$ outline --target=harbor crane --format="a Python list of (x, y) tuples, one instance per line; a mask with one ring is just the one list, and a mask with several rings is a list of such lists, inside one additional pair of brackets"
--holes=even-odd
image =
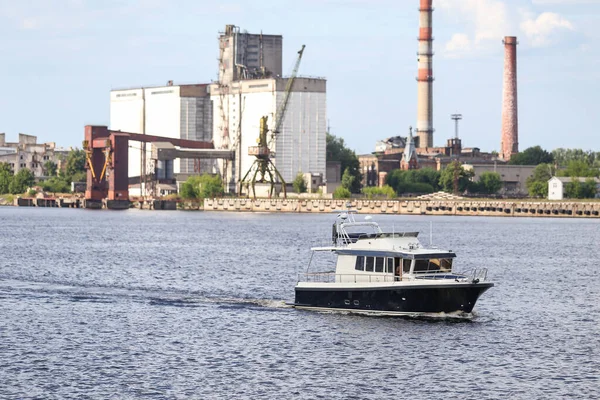
[[(287, 197), (286, 182), (271, 159), (275, 157), (275, 155), (271, 148), (277, 137), (280, 132), (291, 93), (298, 71), (305, 47), (304, 44), (298, 52), (298, 57), (291, 75), (288, 79), (285, 87), (283, 99), (275, 114), (273, 127), (269, 137), (268, 116), (260, 117), (259, 136), (257, 140), (257, 146), (250, 146), (248, 149), (248, 155), (256, 157), (253, 163), (241, 181), (240, 185), (251, 185), (252, 189), (253, 197), (256, 198), (255, 186), (256, 182), (263, 183), (270, 183), (269, 198), (273, 195), (275, 187), (276, 179), (280, 179), (283, 189), (284, 197)], [(251, 176), (250, 181), (246, 180)]]

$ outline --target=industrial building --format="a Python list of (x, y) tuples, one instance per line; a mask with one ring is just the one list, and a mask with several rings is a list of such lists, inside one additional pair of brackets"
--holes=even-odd
[[(180, 139), (212, 142), (213, 126), (213, 111), (207, 84), (175, 85), (171, 81), (164, 86), (117, 90), (112, 90), (110, 96), (110, 125), (112, 130)], [(213, 160), (207, 159), (190, 159), (157, 160), (152, 154), (158, 144), (129, 140), (129, 186), (131, 195), (147, 195), (150, 185), (146, 176), (158, 182), (161, 192), (176, 191), (175, 181), (185, 181), (189, 175), (212, 171)]]
[(23, 134), (19, 134), (18, 142), (6, 142), (5, 133), (0, 133), (0, 163), (7, 163), (15, 175), (22, 169), (27, 169), (31, 170), (36, 178), (47, 177), (47, 172), (44, 168), (44, 164), (49, 161), (59, 165), (65, 160), (68, 153), (71, 149), (58, 148), (54, 142), (44, 143), (37, 143), (37, 137), (32, 135)]
[[(220, 162), (220, 173), (228, 179), (230, 191), (238, 190), (240, 181), (251, 167), (255, 157), (249, 154), (248, 147), (256, 146), (259, 133), (260, 118), (267, 115), (269, 124), (273, 124), (278, 106), (283, 100), (287, 79), (279, 78), (267, 78), (239, 81), (229, 86), (227, 94), (222, 94), (220, 84), (214, 84), (210, 86), (211, 99), (214, 105), (214, 142), (216, 148), (226, 148), (231, 145), (235, 152), (235, 163), (228, 163), (226, 159)], [(297, 78), (291, 92), (289, 102), (281, 128), (270, 147), (275, 154), (274, 163), (286, 182), (290, 184), (299, 172), (326, 175), (326, 83), (325, 79), (305, 78)], [(229, 133), (229, 138), (222, 133), (227, 129)]]
[(214, 143), (215, 153), (207, 149), (194, 150), (194, 158), (179, 158), (183, 152), (176, 148), (178, 158), (159, 160), (155, 152), (162, 150), (166, 155), (168, 148), (160, 148), (165, 144), (129, 141), (129, 188), (132, 195), (164, 194), (165, 190), (154, 191), (156, 183), (164, 189), (176, 190), (176, 182), (183, 182), (192, 174), (215, 173), (223, 177), (226, 191), (239, 193), (242, 189), (241, 181), (254, 162), (255, 156), (249, 154), (249, 148), (256, 146), (261, 118), (266, 117), (270, 135), (269, 146), (273, 163), (280, 172), (286, 183), (290, 184), (298, 173), (326, 176), (326, 80), (319, 78), (295, 78), (291, 87), (285, 112), (279, 132), (272, 132), (276, 114), (284, 98), (289, 78), (282, 77), (282, 36), (241, 32), (239, 26), (227, 25), (219, 37), (219, 81), (209, 84), (175, 85), (171, 81), (165, 86), (112, 90), (110, 97), (110, 130), (208, 142)]
[[(326, 80), (319, 78), (282, 78), (282, 37), (278, 35), (240, 33), (240, 28), (228, 24), (219, 38), (219, 81), (209, 86), (210, 96), (213, 105), (214, 137), (215, 149), (233, 149), (236, 161), (222, 160), (218, 163), (218, 173), (226, 179), (228, 191), (240, 193), (244, 190), (241, 183), (256, 159), (250, 148), (257, 146), (261, 118), (266, 117), (270, 133), (269, 144), (273, 163), (286, 183), (290, 184), (298, 173), (326, 176)], [(285, 109), (281, 110), (281, 105), (284, 101), (289, 79), (294, 79)], [(284, 118), (278, 132), (274, 132), (274, 124), (277, 118)], [(278, 110), (285, 115), (276, 115)]]
[(525, 196), (529, 193), (526, 184), (527, 179), (532, 175), (536, 166), (522, 165), (508, 165), (499, 160), (494, 161), (489, 161), (485, 163), (479, 163), (475, 162), (463, 164), (463, 169), (473, 171), (474, 173), (473, 181), (478, 181), (481, 175), (486, 172), (493, 172), (498, 173), (502, 181), (503, 186), (499, 193), (503, 194), (517, 196)]

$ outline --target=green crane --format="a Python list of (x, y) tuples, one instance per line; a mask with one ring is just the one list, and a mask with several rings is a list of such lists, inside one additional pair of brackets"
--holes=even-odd
[[(268, 116), (260, 117), (259, 134), (257, 141), (257, 146), (250, 146), (248, 149), (248, 154), (255, 157), (254, 162), (244, 176), (240, 184), (252, 185), (252, 189), (253, 197), (256, 198), (255, 187), (256, 182), (263, 183), (270, 183), (269, 198), (273, 195), (277, 177), (281, 182), (285, 198), (287, 196), (286, 183), (281, 174), (277, 169), (272, 160), (274, 156), (270, 148), (280, 131), (293, 87), (301, 61), (305, 45), (302, 45), (302, 47), (298, 52), (298, 57), (291, 75), (288, 79), (285, 87), (283, 100), (279, 106), (274, 117), (275, 121), (269, 138), (268, 120)], [(250, 181), (246, 180), (251, 176)]]

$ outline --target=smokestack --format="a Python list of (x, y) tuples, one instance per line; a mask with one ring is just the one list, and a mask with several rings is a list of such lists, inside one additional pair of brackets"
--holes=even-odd
[(433, 103), (432, 94), (433, 80), (432, 59), (433, 55), (432, 46), (433, 37), (432, 36), (432, 0), (420, 0), (420, 5), (419, 9), (420, 15), (419, 35), (418, 40), (419, 44), (418, 49), (418, 75), (417, 79), (418, 85), (418, 102), (416, 131), (419, 139), (419, 147), (433, 147), (433, 120), (432, 113)]
[(505, 49), (503, 88), (502, 128), (501, 148), (500, 155), (501, 158), (508, 161), (514, 153), (518, 153), (518, 117), (517, 94), (517, 61), (516, 48), (518, 43), (516, 37), (512, 36), (506, 36), (503, 41)]

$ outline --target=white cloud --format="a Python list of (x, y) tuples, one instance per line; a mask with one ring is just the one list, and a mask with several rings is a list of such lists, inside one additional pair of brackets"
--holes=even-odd
[(39, 26), (39, 20), (33, 17), (27, 17), (29, 18), (24, 18), (21, 22), (21, 28), (25, 30), (33, 30), (38, 28)]
[[(524, 44), (536, 47), (549, 46), (557, 41), (561, 32), (574, 30), (574, 26), (570, 21), (559, 14), (551, 12), (544, 12), (538, 15), (534, 14), (530, 11), (507, 6), (507, 2), (500, 0), (436, 0), (436, 6), (451, 16), (454, 16), (459, 24), (467, 27), (466, 32), (455, 33), (444, 47), (444, 56), (451, 58), (457, 58), (472, 55), (478, 55), (492, 51), (502, 49), (498, 45), (504, 36), (525, 36)], [(591, 3), (593, 0), (532, 0), (537, 4), (550, 4)], [(600, 0), (593, 1), (600, 4)]]
[(556, 13), (548, 12), (544, 12), (536, 18), (527, 18), (522, 21), (520, 25), (521, 30), (526, 36), (533, 47), (541, 47), (550, 45), (556, 37), (557, 31), (564, 30), (573, 30), (574, 28), (571, 22)]
[(458, 57), (464, 55), (469, 51), (485, 52), (498, 44), (507, 33), (512, 31), (512, 26), (509, 15), (509, 10), (504, 2), (497, 0), (438, 0), (435, 5), (452, 15), (455, 15), (461, 24), (466, 25), (469, 29), (469, 33), (460, 33), (454, 34), (450, 41), (445, 45), (446, 56), (451, 57)]
[(535, 5), (566, 5), (587, 4), (600, 4), (600, 0), (534, 0), (531, 2)]
[(444, 50), (447, 57), (452, 58), (459, 58), (465, 54), (471, 51), (472, 46), (471, 41), (467, 35), (463, 33), (455, 33), (452, 37), (450, 41), (446, 43)]

